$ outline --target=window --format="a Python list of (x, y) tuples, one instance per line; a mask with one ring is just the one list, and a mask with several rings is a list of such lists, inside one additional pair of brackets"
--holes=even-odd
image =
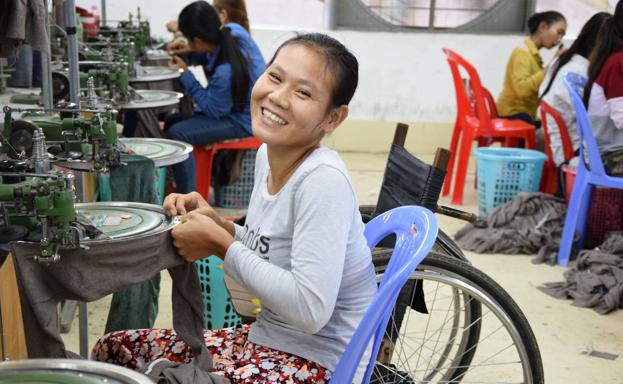
[(369, 9), (391, 24), (402, 27), (435, 28), (453, 28), (461, 26), (475, 19), (489, 11), (499, 0), (361, 0)]

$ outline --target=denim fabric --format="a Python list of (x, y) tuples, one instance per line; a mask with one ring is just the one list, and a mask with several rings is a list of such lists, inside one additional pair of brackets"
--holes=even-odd
[[(241, 138), (251, 136), (244, 127), (237, 123), (229, 117), (216, 119), (200, 114), (196, 114), (188, 119), (179, 121), (180, 117), (178, 115), (174, 115), (168, 118), (165, 130), (167, 138), (184, 142), (194, 145), (205, 145), (225, 140)], [(179, 193), (188, 193), (195, 190), (195, 163), (194, 156), (191, 155), (187, 160), (172, 166), (176, 185), (176, 191)]]
[(17, 50), (17, 58), (14, 66), (15, 70), (12, 75), (7, 81), (7, 85), (11, 87), (26, 88), (32, 88), (33, 60), (33, 55), (32, 46), (23, 43)]

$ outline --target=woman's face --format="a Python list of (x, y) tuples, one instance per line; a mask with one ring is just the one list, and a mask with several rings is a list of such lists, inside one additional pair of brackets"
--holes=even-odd
[(196, 54), (204, 54), (212, 52), (216, 49), (216, 45), (211, 43), (206, 42), (197, 37), (193, 38), (187, 38), (189, 48)]
[(229, 23), (228, 11), (223, 8), (215, 8), (218, 14), (220, 20), (223, 25)]
[(541, 36), (541, 42), (543, 47), (549, 49), (553, 48), (560, 43), (566, 32), (567, 25), (565, 20), (560, 20), (548, 25), (544, 21), (539, 28), (539, 32)]
[(345, 105), (337, 108), (330, 107), (331, 96), (333, 88), (333, 79), (327, 67), (324, 55), (313, 49), (299, 44), (291, 44), (282, 48), (273, 62), (260, 77), (253, 88), (251, 96), (251, 109), (253, 132), (256, 137), (269, 145), (289, 147), (305, 147), (318, 144), (324, 135), (333, 131), (344, 119), (348, 113), (348, 109)]

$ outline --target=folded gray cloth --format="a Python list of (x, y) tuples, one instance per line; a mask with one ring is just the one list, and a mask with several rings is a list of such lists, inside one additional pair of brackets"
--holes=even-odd
[(510, 201), (496, 208), (487, 215), (487, 217), (472, 224), (467, 225), (454, 235), (459, 247), (479, 253), (532, 254), (538, 253), (537, 259), (541, 262), (546, 261), (554, 264), (561, 237), (566, 209), (564, 200), (542, 193), (529, 193), (521, 192)]
[(47, 265), (35, 263), (30, 259), (40, 251), (38, 245), (30, 243), (11, 243), (11, 252), (14, 256), (25, 328), (29, 358), (53, 358), (76, 357), (76, 355), (66, 350), (56, 324), (57, 303), (64, 299), (89, 302), (150, 278), (163, 269), (168, 269), (173, 282), (172, 304), (173, 308), (173, 324), (176, 331), (191, 348), (198, 368), (209, 372), (212, 367), (212, 361), (203, 339), (203, 304), (198, 276), (194, 263), (188, 263), (177, 254), (172, 244), (170, 230), (159, 233), (131, 239), (89, 243), (89, 249), (74, 249), (61, 252), (62, 259), (59, 263)]
[(192, 384), (196, 383), (207, 384), (213, 384), (230, 383), (230, 381), (224, 377), (215, 374), (211, 374), (201, 370), (194, 366), (187, 364), (176, 363), (166, 359), (158, 359), (146, 366), (144, 373), (157, 384)]
[(606, 239), (600, 247), (594, 250), (585, 250), (580, 252), (576, 265), (564, 273), (566, 281), (562, 282), (546, 283), (538, 287), (538, 289), (554, 297), (561, 299), (573, 298), (573, 305), (591, 308), (601, 314), (606, 314), (623, 307), (623, 235), (615, 234)]

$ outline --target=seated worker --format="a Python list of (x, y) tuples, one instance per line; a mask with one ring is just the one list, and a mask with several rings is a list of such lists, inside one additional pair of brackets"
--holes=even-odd
[(223, 25), (230, 23), (236, 23), (240, 25), (250, 33), (249, 21), (248, 18), (245, 1), (243, 0), (213, 0), (213, 6), (217, 11)]
[[(499, 116), (507, 118), (523, 120), (531, 124), (535, 124), (538, 101), (538, 92), (548, 68), (543, 66), (542, 58), (539, 53), (539, 49), (544, 48), (550, 49), (559, 44), (566, 31), (566, 21), (563, 15), (555, 11), (548, 11), (540, 13), (536, 13), (530, 17), (527, 23), (530, 35), (524, 42), (513, 50), (507, 64), (503, 88), (496, 102)], [(554, 58), (562, 54), (564, 49), (561, 44)]]
[[(573, 44), (559, 58), (550, 68), (540, 89), (540, 98), (559, 112), (567, 128), (574, 152), (579, 149), (579, 142), (575, 108), (568, 92), (563, 82), (564, 75), (569, 72), (587, 76), (589, 62), (588, 58), (596, 43), (599, 30), (604, 20), (609, 19), (613, 16), (606, 12), (599, 12), (594, 15), (585, 23)], [(552, 117), (548, 115), (547, 120), (548, 133), (550, 138), (550, 145), (555, 163), (558, 167), (565, 161), (564, 157), (560, 132), (556, 122)]]
[(588, 113), (597, 144), (599, 148), (606, 172), (614, 176), (623, 176), (623, 1), (618, 1), (613, 17), (604, 21), (599, 33), (596, 45), (591, 55), (588, 71), (588, 82), (584, 92), (584, 102), (588, 107)]
[[(185, 7), (181, 12), (178, 19), (178, 27), (188, 42), (188, 48), (193, 51), (192, 60), (202, 65), (207, 74), (208, 84), (207, 88), (202, 87), (188, 67), (187, 62), (175, 53), (168, 65), (183, 72), (180, 78), (185, 93), (195, 105), (195, 115), (185, 120), (178, 114), (169, 117), (165, 123), (165, 133), (168, 138), (196, 145), (204, 145), (225, 140), (251, 136), (251, 121), (249, 105), (250, 90), (265, 68), (265, 62), (259, 49), (246, 30), (238, 24), (232, 23), (222, 26), (216, 10), (205, 1), (196, 1)], [(173, 170), (178, 192), (185, 193), (191, 192), (195, 187), (195, 166), (194, 157), (190, 156), (186, 161), (173, 165)], [(188, 52), (183, 49), (175, 52)]]
[[(337, 128), (348, 115), (348, 106), (358, 83), (358, 61), (341, 43), (326, 35), (315, 33), (295, 36), (281, 45), (252, 90), (251, 111), (254, 135), (264, 143), (257, 153), (254, 187), (243, 228), (221, 218), (198, 193), (168, 195), (163, 208), (171, 214), (182, 214), (181, 222), (172, 233), (178, 252), (190, 262), (214, 254), (224, 260), (225, 273), (258, 297), (263, 307), (254, 324), (235, 328), (205, 331), (206, 344), (213, 356), (215, 371), (221, 372), (234, 383), (326, 383), (331, 375), (376, 292), (375, 272), (363, 232), (364, 228), (353, 185), (345, 166), (337, 153), (319, 145), (322, 139)], [(116, 332), (104, 336), (93, 349), (92, 358), (137, 369), (160, 357), (188, 363), (193, 354), (172, 330), (143, 330)]]
[(166, 50), (170, 50), (174, 48), (176, 44), (180, 43), (187, 44), (186, 40), (183, 35), (178, 29), (177, 20), (171, 20), (166, 23), (166, 30), (172, 34), (172, 38), (170, 42), (166, 43), (164, 47)]

